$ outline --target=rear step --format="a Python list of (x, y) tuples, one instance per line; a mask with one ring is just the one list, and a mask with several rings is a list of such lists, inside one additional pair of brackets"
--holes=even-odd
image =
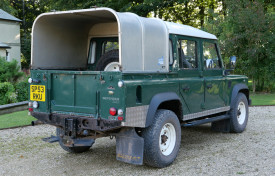
[(182, 124), (183, 127), (186, 127), (195, 126), (207, 123), (218, 121), (228, 119), (231, 117), (228, 115), (221, 115), (219, 116), (213, 117), (200, 120), (197, 120)]

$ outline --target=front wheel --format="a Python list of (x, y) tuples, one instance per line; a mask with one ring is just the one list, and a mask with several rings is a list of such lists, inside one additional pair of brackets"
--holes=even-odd
[(171, 164), (175, 159), (178, 153), (180, 145), (181, 139), (181, 127), (178, 118), (174, 112), (167, 110), (160, 109), (156, 113), (152, 125), (144, 129), (142, 133), (142, 137), (144, 138), (144, 161), (147, 165), (160, 168), (165, 167)]
[(231, 109), (230, 116), (231, 114), (230, 128), (231, 132), (240, 133), (244, 131), (246, 127), (248, 120), (248, 102), (246, 96), (242, 93), (238, 93), (238, 94), (234, 101), (233, 107), (231, 107)]

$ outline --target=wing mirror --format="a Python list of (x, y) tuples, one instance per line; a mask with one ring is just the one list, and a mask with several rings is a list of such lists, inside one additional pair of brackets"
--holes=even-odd
[(230, 65), (231, 69), (234, 69), (236, 64), (236, 58), (237, 60), (236, 56), (231, 56), (230, 59)]
[(224, 72), (225, 77), (226, 75), (230, 75), (230, 72), (234, 70), (235, 68), (236, 62), (236, 58), (237, 60), (236, 56), (232, 56), (230, 57), (230, 61), (229, 66), (230, 64), (230, 69), (226, 69)]

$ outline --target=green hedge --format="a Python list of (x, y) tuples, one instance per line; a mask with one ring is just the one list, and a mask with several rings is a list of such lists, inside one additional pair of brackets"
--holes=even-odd
[(19, 102), (28, 100), (28, 85), (29, 85), (27, 81), (25, 80), (26, 81), (19, 82), (15, 84), (15, 90), (17, 97), (17, 101)]
[(22, 81), (22, 82), (15, 83), (14, 86), (12, 83), (8, 82), (6, 82), (0, 83), (0, 105), (2, 105), (6, 104), (19, 102), (28, 100), (28, 84), (26, 81)]
[(9, 82), (13, 83), (17, 82), (19, 78), (20, 78), (25, 74), (22, 72), (20, 72), (20, 68), (16, 60), (12, 60), (11, 62), (6, 61), (3, 57), (0, 57), (0, 82)]
[(14, 85), (9, 82), (3, 82), (5, 83), (0, 83), (0, 105), (6, 104), (13, 103), (17, 102), (17, 94), (16, 96)]
[(12, 62), (7, 62), (5, 59), (0, 57), (0, 105), (18, 102), (25, 101), (28, 99), (28, 84), (27, 80), (28, 78), (23, 74), (25, 73), (21, 72), (16, 60), (10, 61)]

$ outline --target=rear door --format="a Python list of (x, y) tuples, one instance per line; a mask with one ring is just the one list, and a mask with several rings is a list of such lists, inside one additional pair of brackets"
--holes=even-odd
[(202, 74), (201, 67), (198, 57), (199, 55), (198, 51), (199, 45), (199, 43), (197, 39), (189, 37), (180, 36), (178, 37), (178, 41), (177, 48), (179, 57), (179, 67), (180, 91), (183, 98), (189, 109), (190, 113), (194, 113), (202, 111), (204, 100), (204, 80), (201, 75)]
[(51, 99), (50, 103), (51, 107), (51, 112), (70, 112), (88, 114), (96, 114), (97, 101), (96, 100), (97, 92), (100, 88), (100, 72), (86, 72), (88, 71), (82, 72), (78, 71), (51, 71)]

